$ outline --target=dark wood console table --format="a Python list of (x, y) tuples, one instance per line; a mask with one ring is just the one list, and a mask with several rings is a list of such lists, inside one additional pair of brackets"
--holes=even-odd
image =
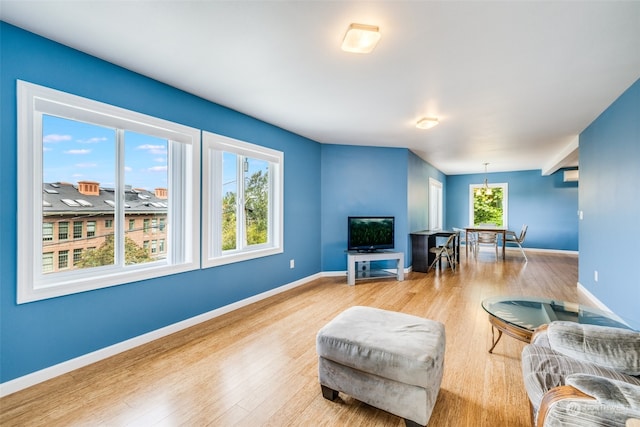
[(435, 258), (435, 254), (431, 253), (429, 249), (437, 246), (436, 239), (438, 237), (447, 238), (453, 234), (458, 235), (455, 245), (456, 247), (456, 262), (459, 262), (460, 246), (460, 242), (459, 233), (452, 230), (424, 230), (416, 232), (410, 234), (412, 245), (412, 271), (421, 272), (427, 272), (429, 267)]

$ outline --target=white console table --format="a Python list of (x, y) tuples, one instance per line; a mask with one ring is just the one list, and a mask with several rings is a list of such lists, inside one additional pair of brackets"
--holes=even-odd
[(361, 252), (349, 251), (347, 254), (348, 261), (347, 278), (348, 285), (355, 285), (356, 273), (356, 262), (363, 261), (395, 260), (397, 261), (396, 272), (397, 281), (404, 281), (404, 252)]

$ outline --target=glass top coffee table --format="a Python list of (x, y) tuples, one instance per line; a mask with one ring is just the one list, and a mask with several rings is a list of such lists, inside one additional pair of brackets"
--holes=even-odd
[[(489, 315), (489, 320), (492, 326), (492, 345), (489, 351), (491, 354), (503, 333), (522, 341), (529, 343), (535, 329), (542, 325), (558, 320), (623, 328), (628, 330), (629, 327), (617, 319), (613, 314), (598, 309), (569, 302), (537, 297), (505, 296), (486, 298), (482, 303), (482, 307)], [(499, 331), (496, 339), (494, 330)]]

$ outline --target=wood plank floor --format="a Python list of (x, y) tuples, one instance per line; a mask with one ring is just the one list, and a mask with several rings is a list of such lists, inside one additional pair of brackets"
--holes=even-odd
[(335, 403), (322, 398), (317, 378), (316, 332), (341, 311), (353, 305), (364, 305), (409, 313), (445, 323), (447, 341), (443, 382), (429, 426), (529, 426), (528, 404), (521, 377), (520, 354), (524, 344), (505, 336), (490, 355), (491, 326), (480, 304), (485, 297), (497, 295), (531, 295), (562, 299), (589, 304), (576, 290), (578, 256), (529, 252), (529, 262), (525, 263), (518, 251), (508, 251), (506, 261), (495, 261), (495, 255), (488, 249), (478, 259), (462, 257), (462, 266), (455, 274), (448, 270), (409, 274), (402, 283), (391, 279), (357, 282), (356, 286), (346, 286), (346, 276), (320, 279), (204, 323), (0, 399), (0, 426), (230, 426), (241, 425), (282, 426), (404, 426), (402, 419), (356, 401), (343, 393)]

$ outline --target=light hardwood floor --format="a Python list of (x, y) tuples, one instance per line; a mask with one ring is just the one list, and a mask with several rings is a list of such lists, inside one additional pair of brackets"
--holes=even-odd
[(323, 399), (317, 379), (316, 332), (341, 311), (353, 305), (363, 305), (404, 312), (444, 322), (446, 330), (446, 350), (443, 382), (429, 426), (530, 426), (528, 404), (521, 377), (520, 354), (524, 344), (505, 336), (490, 355), (491, 326), (480, 304), (485, 297), (497, 295), (536, 295), (590, 304), (576, 291), (578, 256), (529, 252), (529, 263), (524, 262), (518, 251), (508, 251), (506, 261), (496, 261), (492, 251), (482, 251), (478, 259), (462, 257), (462, 266), (455, 274), (448, 270), (409, 274), (402, 283), (391, 279), (357, 282), (356, 286), (346, 286), (346, 277), (323, 278), (156, 341), (0, 399), (0, 426), (232, 426), (236, 425), (289, 426), (404, 426), (402, 419), (356, 401), (342, 393), (336, 403)]

